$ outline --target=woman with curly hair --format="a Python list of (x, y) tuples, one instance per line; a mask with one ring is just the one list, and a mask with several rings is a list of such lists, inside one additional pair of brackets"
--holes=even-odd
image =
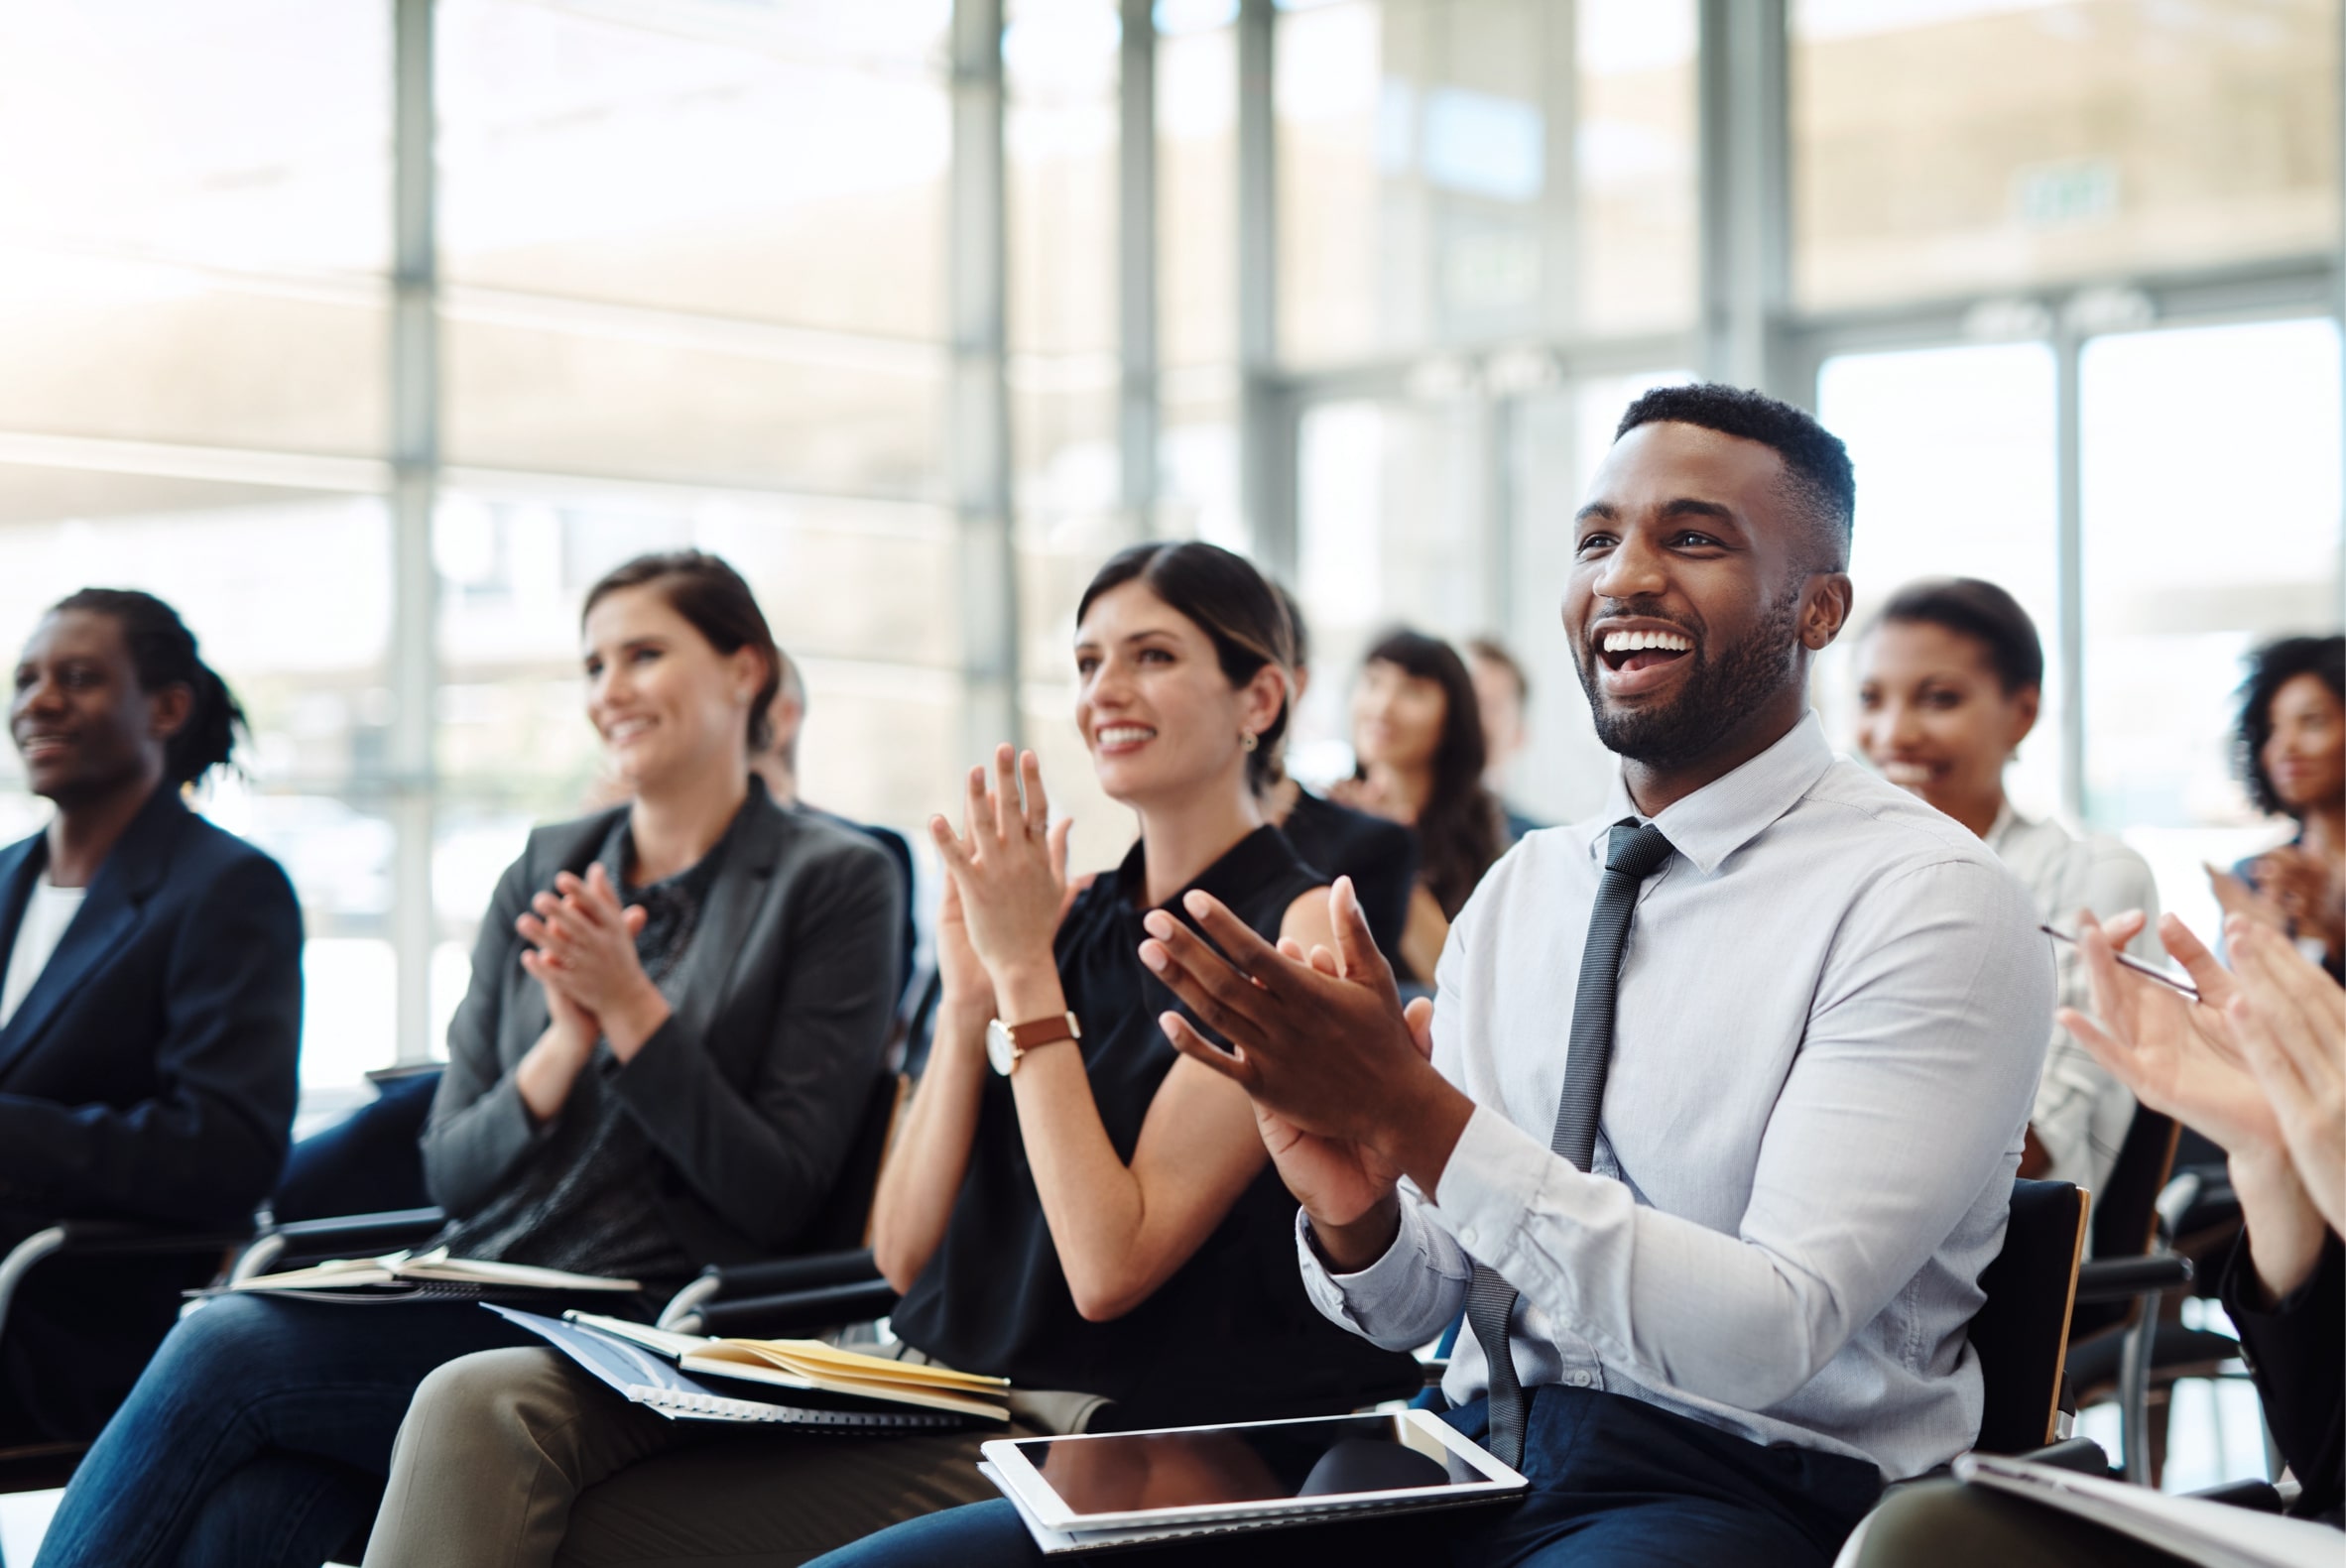
[(2283, 928), (2335, 979), (2346, 978), (2346, 636), (2283, 638), (2251, 654), (2237, 724), (2238, 765), (2251, 797), (2261, 810), (2294, 819), (2298, 831), (2288, 843), (2241, 861), (2228, 873), (2209, 867), (2210, 880), (2225, 910)]

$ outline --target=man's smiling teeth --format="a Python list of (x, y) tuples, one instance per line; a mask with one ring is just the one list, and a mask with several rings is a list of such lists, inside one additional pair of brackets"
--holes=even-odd
[(1156, 732), (1152, 729), (1139, 726), (1111, 726), (1101, 728), (1097, 733), (1098, 744), (1104, 747), (1111, 747), (1136, 744), (1153, 738)]
[(1628, 653), (1646, 650), (1664, 650), (1686, 652), (1691, 651), (1691, 640), (1679, 634), (1649, 631), (1616, 631), (1605, 635), (1602, 651), (1607, 654)]
[(612, 725), (608, 733), (611, 741), (615, 742), (629, 739), (651, 727), (651, 720), (642, 718), (631, 718), (619, 721)]

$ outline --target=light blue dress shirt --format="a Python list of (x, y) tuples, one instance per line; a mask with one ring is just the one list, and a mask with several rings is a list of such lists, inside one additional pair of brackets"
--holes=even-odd
[[(1616, 1036), (1592, 1172), (1577, 1171), (1547, 1147), (1561, 1090), (1577, 971), (1611, 822), (1639, 815), (1618, 779), (1602, 817), (1530, 835), (1492, 869), (1453, 926), (1437, 971), (1434, 1065), (1478, 1105), (1439, 1181), (1438, 1204), (1405, 1183), (1401, 1235), (1383, 1258), (1356, 1274), (1332, 1275), (1297, 1232), (1305, 1286), (1322, 1312), (1386, 1347), (1421, 1346), (1463, 1308), (1473, 1260), (1486, 1262), (1521, 1292), (1510, 1331), (1523, 1386), (1601, 1387), (1767, 1444), (1785, 1443), (1872, 1460), (1891, 1480), (1921, 1473), (1971, 1446), (1982, 1410), (1982, 1381), (1965, 1327), (1984, 1298), (1976, 1280), (2002, 1244), (2011, 1185), (2048, 1037), (2054, 967), (2028, 892), (1974, 834), (1892, 784), (1832, 755), (1812, 714), (1768, 751), (1654, 817), (1678, 852), (1642, 887), (1620, 973)], [(1471, 1336), (1462, 1336), (1443, 1386), (1454, 1404), (1484, 1391), (1487, 1366)]]

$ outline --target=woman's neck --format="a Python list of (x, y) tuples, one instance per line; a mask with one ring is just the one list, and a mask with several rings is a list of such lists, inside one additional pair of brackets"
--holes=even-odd
[(1264, 815), (1254, 795), (1241, 782), (1235, 788), (1200, 788), (1190, 797), (1162, 808), (1142, 807), (1138, 812), (1144, 849), (1145, 897), (1149, 906), (1163, 905), (1194, 881), (1239, 842), (1264, 824)]
[(1382, 763), (1371, 763), (1364, 769), (1364, 776), (1373, 795), (1391, 805), (1400, 815), (1398, 819), (1414, 825), (1423, 813), (1433, 791), (1433, 774), (1430, 768), (1401, 768)]
[(92, 882), (125, 831), (162, 783), (159, 771), (144, 774), (98, 796), (59, 809), (46, 831), (47, 863), (46, 874), (53, 887), (85, 888)]
[(2299, 820), (2301, 837), (2307, 850), (2321, 860), (2334, 864), (2346, 850), (2346, 799), (2310, 808)]
[(1991, 794), (1966, 800), (1950, 801), (1939, 808), (1984, 841), (1992, 831), (2006, 806), (2006, 796), (2000, 788)]
[(731, 765), (689, 771), (674, 784), (639, 792), (631, 808), (630, 826), (635, 866), (616, 869), (634, 886), (642, 887), (670, 878), (697, 863), (715, 846), (742, 806), (749, 790), (747, 761), (736, 757)]

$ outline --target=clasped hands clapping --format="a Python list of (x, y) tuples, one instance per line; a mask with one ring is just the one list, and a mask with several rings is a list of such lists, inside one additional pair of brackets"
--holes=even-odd
[(581, 877), (566, 871), (557, 875), (554, 889), (534, 896), (531, 911), (517, 917), (515, 928), (529, 945), (521, 954), (522, 967), (542, 985), (552, 1021), (551, 1033), (582, 1059), (599, 1037), (608, 1039), (620, 1060), (629, 1060), (668, 1017), (669, 1006), (645, 971), (635, 944), (647, 916), (642, 905), (623, 905), (611, 875), (597, 862)]
[(2319, 1257), (2323, 1228), (2346, 1233), (2346, 992), (2270, 925), (2234, 915), (2224, 927), (2234, 969), (2227, 971), (2172, 913), (2160, 922), (2161, 940), (2198, 988), (2197, 1001), (2118, 965), (2114, 954), (2143, 930), (2144, 915), (2134, 911), (2103, 922), (2082, 914), (2080, 943), (2099, 1019), (2064, 1009), (2059, 1022), (2147, 1105), (2189, 1124), (2225, 1148), (2244, 1209), (2256, 1272), (2268, 1291), (2284, 1295), (2309, 1275)]

